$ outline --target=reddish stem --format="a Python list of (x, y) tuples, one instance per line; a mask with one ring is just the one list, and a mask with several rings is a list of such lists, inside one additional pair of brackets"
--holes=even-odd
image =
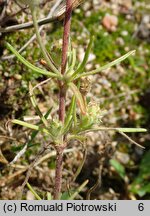
[(60, 145), (58, 146), (56, 146), (56, 165), (55, 180), (54, 195), (54, 200), (56, 200), (60, 199), (60, 195), (62, 182), (62, 168), (63, 156), (63, 152), (65, 148), (65, 144), (64, 146)]
[[(62, 56), (61, 73), (64, 74), (65, 74), (66, 67), (67, 61), (67, 55), (69, 43), (69, 39), (71, 23), (72, 8), (72, 4), (73, 0), (66, 0), (66, 10), (64, 24), (63, 42), (62, 51)], [(60, 121), (64, 122), (65, 116), (65, 103), (66, 89), (63, 83), (60, 83), (60, 87), (59, 104), (59, 117)]]
[[(69, 39), (71, 23), (72, 8), (72, 4), (73, 0), (66, 0), (66, 9), (64, 23), (63, 43), (62, 50), (62, 59), (61, 70), (61, 74), (64, 75), (66, 70), (67, 60), (67, 55), (69, 44)], [(60, 198), (60, 195), (62, 183), (62, 169), (63, 153), (65, 146), (60, 144), (61, 145), (56, 146), (56, 166), (55, 181), (54, 194), (54, 198), (55, 200)], [(59, 120), (63, 122), (64, 124), (65, 116), (65, 104), (66, 92), (66, 88), (65, 83), (61, 82), (60, 83), (59, 104)]]
[(67, 55), (69, 43), (70, 30), (71, 24), (72, 7), (72, 4), (73, 0), (66, 0), (66, 10), (64, 24), (63, 42), (62, 53), (62, 58), (61, 73), (64, 74), (66, 69), (67, 59)]

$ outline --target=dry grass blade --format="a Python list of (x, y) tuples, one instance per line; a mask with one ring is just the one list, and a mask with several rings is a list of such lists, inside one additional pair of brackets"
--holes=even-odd
[[(38, 25), (42, 25), (46, 24), (59, 20), (61, 20), (64, 16), (66, 6), (65, 5), (65, 1), (63, 1), (60, 5), (55, 11), (55, 12), (52, 16), (38, 20)], [(33, 22), (31, 22), (33, 21), (21, 24), (11, 26), (4, 28), (0, 28), (0, 33), (6, 33), (15, 31), (29, 28), (33, 27)], [(73, 6), (73, 10), (74, 9), (80, 5), (84, 0), (74, 0)]]
[[(10, 164), (8, 164), (9, 166), (19, 170), (12, 174), (8, 174), (8, 176), (2, 177), (0, 180), (0, 187), (2, 187), (6, 185), (7, 184), (8, 184), (15, 178), (28, 170), (29, 166), (25, 166)], [(35, 162), (34, 167), (35, 167), (42, 163), (46, 160), (47, 160), (52, 157), (56, 156), (56, 151), (52, 151), (48, 153), (42, 157), (37, 161)], [(70, 148), (72, 149), (68, 149), (64, 150), (64, 154), (71, 153), (69, 152), (74, 152), (78, 149), (74, 148)]]
[(122, 132), (118, 130), (118, 134), (119, 133), (127, 139), (132, 143), (141, 148), (145, 149), (145, 147), (136, 142), (131, 138), (123, 132)]
[(95, 191), (98, 186), (100, 187), (102, 182), (101, 183), (101, 178), (102, 170), (103, 166), (101, 165), (99, 169), (99, 175), (95, 184), (91, 187), (87, 193), (86, 200), (90, 200), (91, 196), (91, 194)]

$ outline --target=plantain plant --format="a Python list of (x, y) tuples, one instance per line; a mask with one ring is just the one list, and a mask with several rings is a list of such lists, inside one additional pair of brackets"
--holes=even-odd
[[(55, 148), (56, 152), (55, 184), (54, 187), (53, 196), (48, 193), (48, 199), (61, 199), (62, 175), (62, 168), (63, 154), (70, 140), (78, 140), (81, 142), (86, 139), (86, 135), (89, 131), (110, 130), (114, 130), (122, 134), (130, 132), (145, 132), (146, 130), (142, 128), (107, 128), (102, 126), (102, 112), (98, 103), (87, 102), (86, 98), (86, 94), (89, 89), (84, 87), (84, 82), (87, 82), (88, 76), (97, 74), (107, 69), (120, 63), (134, 53), (136, 51), (131, 51), (119, 58), (97, 69), (86, 72), (85, 68), (92, 46), (94, 38), (91, 37), (82, 62), (78, 62), (76, 54), (77, 53), (76, 49), (71, 46), (70, 37), (70, 31), (72, 8), (72, 4), (73, 0), (66, 0), (66, 11), (64, 21), (64, 28), (62, 52), (62, 62), (60, 67), (57, 67), (51, 56), (47, 51), (42, 41), (38, 28), (37, 18), (38, 6), (39, 1), (20, 0), (20, 2), (28, 4), (31, 11), (38, 44), (44, 59), (44, 65), (46, 65), (45, 69), (37, 67), (29, 62), (22, 56), (17, 51), (13, 46), (8, 43), (6, 43), (7, 48), (17, 57), (20, 62), (34, 73), (38, 73), (43, 75), (57, 83), (59, 88), (59, 97), (58, 99), (59, 113), (48, 120), (48, 116), (51, 115), (51, 108), (45, 115), (41, 112), (36, 100), (36, 96), (34, 91), (35, 87), (34, 88), (30, 82), (29, 87), (29, 92), (32, 105), (40, 118), (40, 122), (37, 124), (32, 124), (16, 119), (12, 120), (12, 123), (20, 125), (31, 129), (35, 131), (32, 135), (33, 139), (38, 132), (46, 134), (49, 140), (47, 145), (44, 149), (51, 144)], [(41, 199), (28, 182), (30, 171), (27, 175), (23, 186), (27, 185), (37, 199)], [(72, 91), (73, 95), (68, 109), (66, 109), (66, 95), (69, 89)], [(85, 181), (78, 189), (75, 193), (71, 194), (67, 199), (74, 199), (77, 194), (78, 194), (89, 181)], [(79, 111), (77, 116), (77, 110)]]

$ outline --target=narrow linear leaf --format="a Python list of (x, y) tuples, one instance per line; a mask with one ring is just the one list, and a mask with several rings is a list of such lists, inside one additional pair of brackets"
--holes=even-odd
[(79, 165), (79, 166), (76, 172), (75, 173), (73, 180), (74, 183), (75, 181), (79, 175), (80, 174), (85, 162), (87, 154), (87, 150), (85, 147), (83, 154), (83, 158), (80, 164)]
[[(33, 131), (31, 135), (31, 139), (28, 141), (27, 146), (30, 147), (31, 146), (34, 139), (37, 135), (39, 131)], [(47, 119), (52, 110), (52, 107), (51, 107), (44, 116), (46, 119)], [(37, 124), (38, 125), (40, 125), (42, 123), (41, 119)]]
[(76, 102), (74, 108), (73, 112), (73, 116), (74, 128), (76, 127), (77, 123), (77, 115), (76, 111), (77, 113), (76, 108)]
[(76, 50), (77, 49), (73, 48), (72, 53), (72, 63), (71, 68), (74, 69), (76, 62)]
[(95, 190), (99, 187), (101, 187), (102, 183), (102, 173), (103, 165), (101, 164), (98, 170), (98, 174), (97, 179), (94, 185), (91, 187), (89, 189), (86, 196), (86, 200), (91, 200), (91, 194), (95, 191), (97, 191)]
[(69, 37), (69, 43), (67, 55), (68, 59), (67, 63), (69, 64), (67, 65), (70, 65), (72, 61), (72, 50), (71, 39)]
[(76, 49), (75, 48), (71, 48), (71, 44), (68, 51), (68, 66), (67, 70), (66, 70), (69, 75), (70, 72), (73, 73), (73, 70), (75, 66), (76, 62)]
[(144, 128), (117, 128), (115, 129), (121, 132), (133, 133), (134, 132), (146, 132), (148, 131)]
[(6, 43), (7, 48), (17, 57), (20, 61), (30, 69), (35, 72), (51, 77), (55, 77), (59, 78), (60, 76), (58, 75), (47, 71), (39, 68), (35, 66), (28, 61), (18, 53), (16, 49), (8, 43)]
[(89, 130), (84, 131), (84, 132), (97, 131), (102, 130), (106, 131), (113, 130), (120, 132), (130, 133), (139, 132), (146, 132), (148, 131), (144, 128), (111, 128), (103, 127), (99, 127), (97, 128), (92, 128)]
[(13, 122), (12, 123), (20, 125), (34, 130), (39, 130), (39, 127), (36, 125), (31, 124), (20, 120), (15, 119), (11, 121)]
[(84, 187), (88, 184), (89, 180), (85, 180), (87, 181), (84, 181), (76, 191), (70, 196), (68, 200), (72, 200), (81, 192)]
[(124, 55), (117, 59), (99, 68), (95, 70), (90, 71), (92, 72), (87, 72), (87, 73), (85, 72), (80, 75), (79, 75), (74, 79), (77, 79), (81, 77), (92, 75), (99, 73), (102, 71), (107, 69), (120, 63), (134, 53), (135, 53), (135, 50), (131, 51), (130, 51)]
[(128, 133), (129, 131), (129, 133), (133, 132), (131, 133), (136, 132), (146, 132), (147, 130), (143, 128), (109, 128), (101, 127), (99, 128), (92, 128), (88, 130), (81, 131), (80, 134), (85, 133), (87, 133), (93, 131), (97, 131), (101, 130), (102, 132), (102, 130), (107, 131), (113, 130), (119, 133), (129, 140), (130, 142), (138, 146), (139, 147), (144, 148), (146, 147), (144, 147), (133, 140), (131, 138), (124, 133)]
[[(77, 108), (76, 110), (77, 105), (75, 101), (73, 112), (73, 127), (76, 128), (77, 124)], [(77, 84), (77, 88), (80, 88), (80, 80), (78, 80)]]
[(33, 188), (28, 182), (27, 185), (27, 186), (32, 193), (35, 197), (37, 200), (42, 200), (42, 199), (36, 192)]
[(82, 62), (79, 66), (78, 68), (73, 75), (74, 78), (75, 76), (83, 71), (88, 60), (89, 56), (93, 43), (94, 38), (93, 35), (90, 39), (90, 41), (86, 50), (83, 61)]
[(55, 66), (55, 62), (53, 65), (53, 61), (51, 55), (47, 53), (47, 51), (43, 42), (39, 31), (39, 27), (37, 21), (36, 12), (37, 12), (34, 7), (29, 8), (31, 9), (31, 11), (33, 22), (34, 27), (36, 35), (37, 40), (40, 47), (40, 49), (46, 62), (53, 72), (57, 74), (60, 74), (56, 67)]
[(82, 95), (79, 90), (75, 84), (71, 82), (70, 84), (69, 82), (69, 87), (70, 87), (75, 96), (80, 109), (82, 114), (85, 115), (86, 113), (86, 105)]
[(146, 132), (147, 130), (143, 128), (109, 128), (101, 127), (99, 128), (92, 128), (88, 130), (84, 130), (80, 132), (80, 134), (87, 133), (93, 131), (100, 131), (98, 130), (104, 131), (108, 131), (113, 130), (119, 133), (129, 140), (130, 142), (136, 145), (141, 148), (146, 148), (144, 147), (130, 138), (130, 137), (125, 134), (125, 133), (129, 133), (133, 132), (131, 133), (138, 132)]
[(20, 125), (34, 130), (41, 131), (47, 134), (49, 134), (48, 130), (44, 128), (40, 128), (39, 126), (28, 123), (20, 120), (15, 119), (11, 121), (13, 122), (12, 123)]
[(49, 192), (47, 192), (47, 200), (52, 200), (53, 198), (52, 199), (52, 194)]
[(126, 174), (125, 171), (125, 169), (123, 165), (116, 160), (112, 159), (111, 158), (110, 163), (114, 168), (120, 176), (123, 180), (124, 179)]
[(48, 126), (47, 123), (47, 121), (41, 112), (37, 103), (35, 97), (33, 90), (33, 88), (30, 82), (29, 85), (29, 89), (30, 99), (33, 106), (34, 107), (36, 112), (39, 116), (41, 120), (46, 127)]
[(75, 105), (75, 96), (73, 96), (71, 102), (68, 112), (66, 116), (64, 127), (63, 133), (66, 133), (69, 129), (71, 125), (73, 118), (73, 113)]

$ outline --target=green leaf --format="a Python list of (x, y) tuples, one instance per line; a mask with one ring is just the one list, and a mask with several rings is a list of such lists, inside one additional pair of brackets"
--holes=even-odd
[(59, 199), (64, 200), (68, 200), (70, 196), (70, 194), (71, 194), (75, 191), (70, 191), (68, 192), (69, 191), (62, 193), (61, 198)]
[(147, 175), (147, 178), (150, 177), (150, 151), (149, 151), (145, 153), (141, 162), (140, 167), (140, 176), (141, 174), (143, 178), (146, 178)]
[(89, 56), (93, 43), (94, 38), (93, 35), (90, 39), (90, 41), (86, 50), (83, 61), (82, 62), (79, 66), (78, 68), (73, 75), (74, 78), (77, 74), (83, 73), (82, 72), (84, 69), (88, 60)]
[(93, 120), (92, 122), (89, 115), (84, 115), (86, 116), (82, 116), (80, 121), (76, 128), (78, 133), (79, 132), (80, 132), (88, 130), (90, 131), (92, 128), (94, 124)]
[(88, 184), (89, 180), (87, 180), (83, 182), (78, 188), (79, 189), (75, 189), (77, 190), (70, 196), (68, 200), (74, 200), (77, 195), (82, 191), (84, 187)]
[(60, 120), (56, 119), (52, 119), (50, 122), (49, 128), (47, 129), (49, 129), (49, 133), (50, 133), (52, 138), (54, 141), (54, 143), (57, 139), (61, 139), (62, 135), (62, 122)]
[(128, 133), (142, 132), (147, 132), (147, 130), (143, 128), (117, 128), (115, 129), (121, 132)]
[(37, 200), (42, 200), (42, 199), (36, 192), (28, 182), (27, 185), (27, 186), (32, 193), (35, 197)]
[(150, 183), (148, 182), (146, 182), (142, 180), (142, 181), (139, 179), (135, 180), (137, 181), (133, 181), (135, 182), (131, 184), (130, 187), (129, 186), (131, 192), (135, 194), (137, 194), (141, 197), (145, 196), (146, 194), (150, 194)]
[[(113, 130), (126, 133), (141, 132), (147, 132), (147, 130), (143, 128), (111, 128), (107, 127), (109, 128), (105, 127), (99, 127), (97, 128), (91, 128), (91, 131), (99, 131), (101, 130), (102, 132), (102, 130), (107, 131), (111, 130), (109, 131)], [(86, 131), (86, 132), (90, 132), (90, 131)]]
[(70, 63), (69, 60), (68, 61), (69, 63), (68, 63), (70, 66), (68, 70), (67, 71), (68, 74), (72, 74), (76, 63), (76, 50), (74, 47), (71, 52), (70, 50), (69, 56), (70, 58)]
[(20, 125), (34, 130), (41, 131), (47, 134), (51, 134), (49, 132), (46, 128), (40, 128), (39, 126), (28, 123), (20, 120), (15, 119), (11, 121), (13, 122), (12, 123)]
[(49, 192), (47, 192), (47, 200), (52, 200), (52, 194)]
[(149, 151), (145, 153), (141, 162), (139, 166), (139, 173), (137, 177), (135, 177), (135, 179), (132, 183), (129, 188), (132, 193), (137, 194), (141, 197), (142, 197), (147, 194), (150, 194), (150, 181), (149, 183), (150, 175), (150, 151)]
[(114, 168), (120, 176), (123, 180), (124, 179), (126, 174), (125, 171), (125, 170), (124, 166), (120, 164), (117, 160), (112, 159), (111, 158), (110, 163)]
[(31, 124), (20, 120), (15, 119), (11, 121), (13, 122), (12, 123), (20, 125), (34, 130), (39, 130), (39, 127), (36, 125)]
[(72, 60), (71, 69), (73, 70), (75, 66), (76, 62), (76, 50), (77, 49), (73, 48), (72, 53)]
[(84, 149), (83, 158), (80, 164), (79, 164), (78, 168), (75, 173), (74, 176), (73, 180), (75, 183), (75, 181), (81, 172), (82, 169), (85, 163), (86, 158), (87, 154), (87, 149), (86, 148)]
[(124, 133), (127, 132), (125, 133), (130, 132), (146, 132), (147, 130), (143, 128), (112, 128), (100, 127), (96, 128), (92, 127), (94, 125), (90, 125), (88, 126), (87, 124), (88, 127), (83, 126), (86, 125), (86, 121), (85, 123), (79, 126), (80, 130), (78, 130), (78, 133), (87, 133), (93, 131), (109, 131), (113, 130), (121, 134), (122, 135), (132, 143), (140, 147), (141, 148), (146, 148), (144, 147), (133, 140), (126, 134)]
[(75, 84), (71, 82), (70, 84), (69, 82), (69, 87), (70, 87), (75, 96), (80, 109), (82, 114), (85, 115), (86, 113), (86, 105), (82, 95), (79, 90)]
[[(31, 135), (31, 137), (27, 144), (28, 148), (29, 147), (31, 146), (34, 139), (37, 135), (39, 131), (37, 130), (38, 131), (33, 131)], [(47, 119), (52, 110), (52, 107), (51, 107), (44, 116), (45, 118), (46, 119)], [(42, 123), (41, 119), (36, 125), (40, 125)]]
[(73, 96), (71, 102), (69, 109), (66, 115), (64, 127), (63, 131), (64, 135), (70, 128), (71, 124), (73, 120), (73, 113), (75, 105), (75, 96)]
[(51, 77), (61, 78), (60, 77), (59, 75), (58, 75), (47, 71), (39, 68), (35, 66), (29, 62), (16, 51), (18, 50), (14, 50), (16, 49), (8, 43), (6, 43), (7, 48), (17, 57), (20, 61), (30, 69), (35, 72), (38, 73)]
[(33, 90), (33, 88), (30, 82), (29, 85), (29, 89), (30, 99), (33, 106), (34, 107), (36, 112), (39, 116), (41, 120), (45, 126), (46, 128), (48, 126), (47, 121), (41, 112), (37, 103), (35, 97)]
[(82, 77), (96, 74), (101, 72), (102, 71), (107, 69), (120, 63), (134, 53), (135, 53), (135, 50), (129, 52), (117, 59), (99, 68), (91, 71), (89, 72), (85, 72), (80, 75), (78, 75), (75, 79), (81, 78)]

